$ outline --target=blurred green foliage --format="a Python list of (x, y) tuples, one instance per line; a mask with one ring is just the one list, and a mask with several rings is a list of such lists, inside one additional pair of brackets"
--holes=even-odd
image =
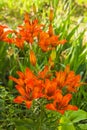
[(87, 1), (85, 0), (86, 1), (82, 0), (66, 0), (68, 1), (64, 0), (40, 0), (42, 1), (35, 0), (31, 1), (33, 0), (26, 1), (28, 0), (20, 0), (22, 1), (16, 0), (16, 3), (15, 0), (4, 0), (0, 2), (0, 11), (1, 13), (0, 18), (0, 22), (5, 23), (13, 27), (14, 26), (18, 25), (19, 24), (20, 24), (23, 19), (23, 16), (25, 11), (30, 12), (32, 12), (31, 6), (34, 4), (36, 5), (37, 10), (41, 16), (42, 12), (44, 16), (46, 14), (49, 7), (51, 4), (55, 9), (56, 10), (58, 8), (62, 8), (62, 14), (65, 9), (66, 11), (66, 8), (73, 8), (71, 9), (75, 8), (74, 12), (73, 12), (72, 16), (74, 16), (74, 21), (76, 22), (78, 18), (84, 17), (83, 18), (83, 22), (86, 22), (87, 18)]

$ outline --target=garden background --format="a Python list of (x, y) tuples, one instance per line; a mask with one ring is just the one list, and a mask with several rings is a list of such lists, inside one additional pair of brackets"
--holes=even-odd
[[(0, 2), (0, 47), (0, 103), (0, 130), (87, 130), (87, 0), (15, 0), (4, 0)], [(81, 83), (76, 92), (71, 92), (72, 96), (71, 104), (78, 107), (78, 111), (65, 111), (62, 116), (61, 112), (50, 110), (46, 110), (43, 106), (48, 102), (42, 99), (38, 99), (34, 100), (32, 105), (30, 109), (26, 108), (25, 104), (18, 104), (13, 101), (15, 97), (20, 94), (16, 90), (15, 86), (19, 81), (15, 80), (11, 77), (12, 78), (8, 78), (11, 76), (18, 78), (17, 71), (24, 73), (26, 71), (26, 67), (30, 68), (36, 76), (38, 72), (42, 72), (46, 65), (50, 66), (50, 71), (54, 79), (55, 71), (59, 72), (62, 71), (61, 73), (66, 72), (66, 66), (69, 65), (71, 70), (74, 72), (74, 76), (80, 75), (81, 79)], [(59, 42), (57, 46), (53, 45), (51, 50), (45, 50), (46, 48), (41, 45), (38, 46), (34, 44), (38, 41), (32, 41), (35, 43), (31, 46), (26, 43), (22, 50), (18, 44), (9, 44), (4, 40), (2, 36), (4, 33), (2, 30), (2, 25), (8, 26), (11, 31), (16, 30), (18, 26), (22, 26), (25, 19), (26, 12), (28, 13), (31, 20), (38, 19), (39, 22), (43, 27), (45, 24), (44, 31), (48, 31), (49, 25), (52, 25), (54, 34), (59, 36)], [(70, 81), (71, 85), (74, 80), (77, 84), (77, 77), (73, 77), (72, 81)], [(9, 32), (9, 38), (13, 38), (13, 33), (12, 36)], [(33, 50), (32, 58), (31, 55), (30, 50)], [(65, 88), (63, 91), (64, 96), (66, 93)], [(63, 78), (61, 75), (62, 80), (63, 82)], [(61, 41), (64, 39), (66, 41)], [(19, 77), (21, 77), (20, 75), (19, 73)], [(72, 78), (72, 74), (71, 76), (70, 78)], [(37, 64), (36, 62), (37, 59)]]

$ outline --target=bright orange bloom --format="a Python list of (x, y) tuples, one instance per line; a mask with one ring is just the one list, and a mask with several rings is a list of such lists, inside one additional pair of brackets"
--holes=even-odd
[(48, 32), (41, 32), (39, 35), (39, 43), (38, 43), (42, 50), (45, 51), (51, 50), (55, 47), (60, 44), (62, 44), (66, 43), (66, 40), (59, 40), (59, 36), (53, 34), (53, 29), (51, 24), (50, 23)]
[(0, 25), (0, 41), (3, 41), (5, 39), (6, 35), (5, 31), (3, 30), (8, 27), (6, 26), (4, 26)]
[(23, 73), (19, 71), (16, 73), (20, 76), (19, 77), (18, 79), (11, 76), (9, 78), (15, 82), (17, 83), (16, 88), (20, 94), (20, 96), (17, 96), (14, 100), (15, 103), (22, 103), (24, 101), (26, 103), (26, 107), (29, 108), (30, 108), (31, 105), (33, 100), (39, 98), (43, 96), (42, 92), (43, 84), (41, 80), (38, 80), (36, 76), (31, 72), (29, 68), (26, 68), (25, 73)]
[(13, 44), (19, 48), (21, 48), (21, 50), (24, 46), (24, 41), (25, 41), (23, 37), (20, 36), (18, 32), (16, 32), (16, 30), (14, 34), (14, 31), (11, 33), (15, 35), (16, 36), (5, 40), (7, 42), (11, 44)]
[(0, 41), (3, 41), (9, 43), (14, 44), (18, 47), (21, 47), (22, 49), (24, 41), (21, 39), (16, 37), (18, 36), (15, 36), (15, 38), (8, 38), (9, 33), (10, 34), (14, 34), (15, 31), (11, 30), (6, 26), (4, 26), (0, 25)]
[(76, 92), (78, 88), (79, 87), (80, 87), (82, 83), (80, 81), (81, 78), (80, 75), (75, 75), (74, 71), (70, 71), (69, 66), (67, 66), (64, 71), (62, 71), (56, 72), (56, 81), (59, 89), (61, 89), (65, 87), (69, 92)]
[(59, 89), (63, 89), (61, 88), (65, 87), (66, 83), (65, 85), (66, 77), (66, 72), (60, 71), (58, 72), (56, 72), (56, 81)]
[(81, 78), (81, 76), (79, 75), (75, 75), (74, 71), (70, 71), (68, 75), (67, 76), (66, 82), (67, 88), (68, 91), (71, 92), (76, 92), (78, 88), (79, 87), (83, 84), (80, 82)]
[(62, 93), (58, 92), (56, 95), (54, 100), (53, 103), (49, 104), (46, 105), (47, 110), (48, 109), (57, 111), (61, 113), (61, 114), (65, 114), (63, 113), (67, 110), (77, 110), (79, 109), (75, 106), (69, 104), (70, 100), (72, 99), (72, 95), (70, 94), (68, 94), (64, 96), (63, 97)]
[(21, 38), (17, 37), (13, 39), (13, 43), (19, 48), (23, 48), (24, 46), (24, 39), (20, 37)]
[(28, 68), (26, 68), (25, 72), (17, 71), (19, 78), (15, 78), (11, 76), (9, 78), (15, 82), (17, 83), (16, 88), (20, 94), (20, 96), (17, 96), (14, 100), (15, 103), (20, 103), (25, 102), (27, 108), (30, 108), (31, 105), (33, 100), (39, 98), (46, 98), (48, 100), (54, 101), (51, 103), (46, 105), (46, 108), (49, 109), (57, 111), (61, 113), (62, 115), (67, 110), (75, 110), (79, 109), (75, 106), (69, 104), (69, 103), (72, 98), (72, 94), (67, 94), (63, 96), (62, 93), (63, 90), (62, 89), (64, 86), (68, 91), (66, 92), (75, 92), (80, 85), (81, 85), (80, 80), (80, 75), (75, 75), (74, 71), (70, 71), (69, 65), (68, 67), (67, 65), (64, 71), (62, 71), (56, 72), (56, 73), (55, 77), (52, 77), (52, 79), (50, 79), (52, 75), (52, 74), (48, 72), (50, 72), (50, 68), (47, 66), (45, 66), (44, 70), (41, 71), (38, 75), (39, 76), (34, 75), (34, 73)]
[(0, 41), (6, 41), (4, 42), (10, 41), (10, 38), (8, 38), (8, 33), (9, 35), (12, 31), (10, 29), (9, 30), (7, 26), (0, 25)]
[(51, 74), (49, 66), (46, 65), (43, 70), (38, 73), (38, 78), (41, 79), (49, 78), (52, 74)]
[(20, 36), (26, 41), (29, 43), (33, 43), (34, 39), (34, 38), (38, 37), (39, 33), (43, 30), (41, 29), (42, 27), (43, 26), (38, 24), (38, 20), (36, 18), (35, 20), (31, 22), (29, 17), (28, 13), (25, 13), (25, 15), (24, 26), (19, 26), (19, 33), (18, 31), (19, 35)]
[(32, 89), (28, 87), (23, 88), (22, 86), (18, 86), (17, 84), (16, 88), (20, 94), (22, 96), (17, 96), (14, 100), (15, 103), (22, 103), (24, 101), (26, 105), (27, 108), (30, 108), (32, 104), (32, 101), (35, 99), (42, 97), (41, 88), (37, 87), (33, 87), (33, 89)]
[(33, 51), (31, 49), (30, 52), (30, 63), (35, 66), (36, 64), (36, 57)]
[[(13, 44), (19, 48), (21, 48), (21, 50), (24, 46), (24, 39), (20, 37), (19, 38), (16, 34), (15, 37), (9, 38), (10, 39), (5, 39), (6, 42), (12, 44)], [(14, 32), (11, 33), (14, 34)]]
[(38, 43), (40, 47), (43, 51), (47, 51), (51, 49), (52, 48), (48, 46), (50, 46), (49, 36), (48, 33), (44, 32), (41, 32), (39, 35), (39, 43)]
[(36, 85), (37, 82), (38, 84), (38, 79), (29, 68), (26, 68), (25, 72), (24, 73), (20, 71), (17, 71), (18, 76), (20, 77), (18, 78), (14, 78), (13, 76), (9, 76), (9, 79), (13, 80), (13, 81), (19, 85), (24, 87), (26, 84), (28, 87), (28, 84), (31, 89), (34, 85)]
[(48, 100), (53, 99), (58, 90), (57, 89), (57, 83), (53, 80), (46, 79), (44, 85), (44, 97), (48, 99)]
[(14, 45), (17, 46), (19, 48), (23, 48), (24, 47), (24, 43), (25, 41), (29, 43), (33, 43), (34, 39), (36, 39), (37, 38), (39, 34), (42, 30), (43, 25), (41, 25), (39, 24), (37, 19), (36, 19), (32, 21), (30, 19), (28, 13), (25, 13), (24, 25), (20, 26), (22, 25), (18, 26), (18, 29), (14, 31), (10, 32), (13, 34), (13, 37), (8, 39), (6, 36), (5, 41), (12, 44), (16, 44)]

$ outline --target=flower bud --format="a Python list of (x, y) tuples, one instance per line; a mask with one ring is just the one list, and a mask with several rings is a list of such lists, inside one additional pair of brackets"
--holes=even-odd
[(53, 28), (51, 24), (49, 26), (49, 31), (48, 32), (51, 37), (53, 34)]
[(53, 49), (50, 56), (51, 60), (54, 61), (56, 57), (56, 51), (57, 50)]
[(49, 19), (51, 23), (52, 21), (54, 16), (53, 9), (54, 8), (50, 8), (50, 14)]
[(35, 54), (31, 49), (30, 52), (30, 63), (35, 66), (36, 64), (36, 58)]
[(33, 11), (35, 15), (36, 13), (36, 7), (34, 3), (33, 5)]

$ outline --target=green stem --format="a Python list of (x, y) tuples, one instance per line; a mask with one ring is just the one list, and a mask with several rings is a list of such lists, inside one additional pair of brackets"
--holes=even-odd
[(40, 113), (38, 121), (38, 129), (35, 130), (41, 130), (42, 128), (42, 121), (44, 117), (44, 110), (42, 102), (40, 105)]

